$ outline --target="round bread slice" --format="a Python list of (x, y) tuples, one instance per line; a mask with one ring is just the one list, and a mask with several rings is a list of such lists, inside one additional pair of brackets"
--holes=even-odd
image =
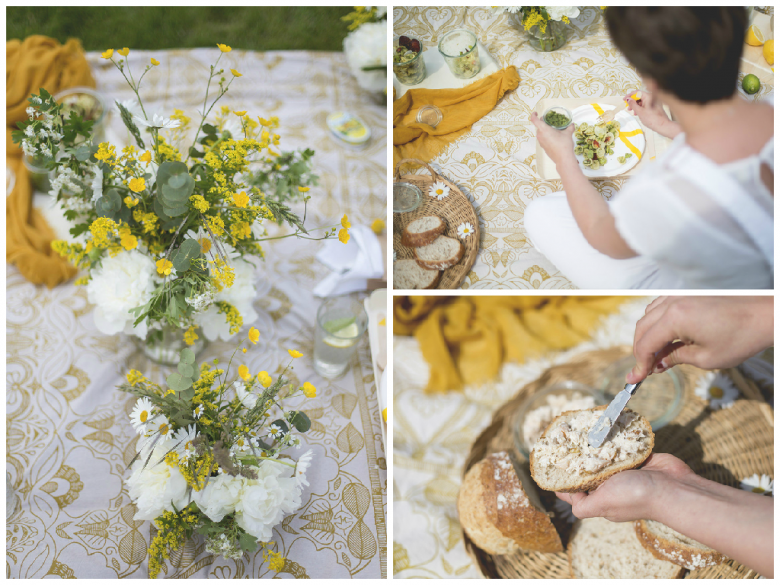
[(549, 517), (545, 512), (527, 472), (514, 464), (506, 451), (490, 455), (469, 469), (459, 492), (457, 504), (461, 525), (475, 545), (490, 554), (505, 555), (521, 549), (551, 553), (563, 551), (563, 546), (559, 536)]
[(430, 244), (440, 235), (446, 230), (446, 223), (441, 217), (434, 215), (430, 215), (416, 219), (408, 224), (402, 233), (401, 243), (406, 246), (411, 247), (418, 247)]
[(431, 289), (436, 287), (441, 277), (441, 272), (436, 270), (430, 270), (420, 266), (414, 259), (403, 259), (396, 261), (393, 265), (393, 287), (395, 290), (412, 289)]
[(633, 522), (614, 523), (602, 518), (589, 518), (575, 522), (567, 549), (571, 578), (603, 579), (612, 578), (635, 579), (665, 579), (681, 578), (685, 572), (684, 568), (668, 561), (657, 558), (642, 546), (636, 536)]
[(660, 522), (649, 520), (637, 520), (635, 524), (635, 530), (641, 544), (658, 559), (666, 560), (691, 570), (717, 565), (726, 561), (727, 557), (707, 546), (695, 540), (685, 536)]
[(534, 446), (530, 458), (532, 476), (541, 489), (560, 492), (580, 492), (592, 490), (618, 472), (638, 467), (651, 455), (654, 444), (654, 436), (650, 423), (634, 411), (626, 408), (620, 415), (616, 424), (600, 448), (592, 448), (588, 443), (587, 435), (606, 408), (605, 404), (591, 409), (564, 412), (552, 421)]
[(424, 268), (435, 270), (444, 270), (458, 263), (464, 254), (464, 246), (459, 240), (445, 236), (438, 236), (433, 242), (425, 246), (414, 248), (414, 252), (417, 263)]

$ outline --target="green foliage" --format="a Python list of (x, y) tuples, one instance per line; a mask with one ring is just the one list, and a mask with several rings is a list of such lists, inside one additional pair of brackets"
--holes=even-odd
[(195, 181), (189, 174), (188, 166), (181, 162), (165, 162), (160, 165), (157, 176), (157, 200), (161, 203), (163, 215), (172, 219), (188, 212), (187, 202), (195, 187)]
[(200, 256), (201, 252), (200, 244), (196, 240), (190, 239), (184, 241), (180, 247), (176, 249), (172, 255), (171, 260), (177, 272), (183, 272), (190, 269), (191, 261)]
[(311, 420), (305, 412), (301, 411), (297, 411), (291, 414), (290, 419), (291, 424), (300, 432), (307, 432), (311, 427)]
[(123, 122), (134, 138), (141, 149), (145, 149), (145, 144), (142, 138), (139, 130), (132, 118), (132, 116), (128, 110), (117, 101), (114, 102), (120, 110), (121, 116)]

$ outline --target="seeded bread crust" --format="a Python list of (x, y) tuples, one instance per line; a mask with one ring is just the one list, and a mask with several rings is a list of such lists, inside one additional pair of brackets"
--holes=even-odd
[(635, 530), (640, 543), (652, 554), (659, 559), (668, 561), (691, 570), (717, 565), (725, 562), (728, 558), (715, 550), (708, 547), (704, 549), (693, 547), (681, 542), (675, 542), (653, 532), (646, 520), (637, 520), (635, 524)]
[[(419, 218), (408, 225), (403, 229), (401, 242), (404, 246), (411, 247), (419, 247), (427, 245), (431, 243), (439, 237), (446, 229), (446, 224), (443, 218), (432, 215)], [(413, 226), (418, 220), (425, 219), (432, 217), (439, 220), (439, 224), (433, 229), (421, 232), (410, 232), (409, 228)]]
[[(551, 553), (564, 551), (560, 538), (549, 517), (543, 510), (536, 494), (527, 492), (507, 453), (501, 452), (490, 455), (469, 469), (459, 492), (457, 504), (461, 525), (475, 545), (490, 554), (499, 555), (510, 554), (520, 549)], [(527, 481), (528, 488), (534, 489), (532, 483)]]
[[(639, 454), (636, 459), (611, 465), (587, 478), (578, 478), (569, 485), (548, 483), (542, 474), (540, 469), (537, 465), (534, 449), (530, 455), (530, 464), (531, 474), (534, 480), (542, 490), (569, 493), (592, 491), (612, 476), (622, 471), (636, 468), (642, 465), (651, 454), (654, 446), (654, 435), (650, 424), (644, 417), (638, 416), (648, 434), (649, 442), (644, 453)], [(540, 438), (544, 438), (550, 430), (556, 426), (557, 422), (578, 411), (568, 411), (561, 414), (552, 421)], [(592, 411), (602, 411), (606, 409), (607, 404), (587, 410)], [(633, 412), (629, 408), (624, 411)]]
[[(463, 256), (465, 250), (462, 242), (446, 236), (438, 236), (438, 238), (446, 238), (455, 241), (458, 245), (457, 252), (452, 256), (439, 260), (433, 260), (421, 259), (419, 255), (420, 246), (414, 249), (415, 258), (418, 264), (422, 267), (431, 270), (445, 270), (457, 264)], [(435, 240), (428, 245), (436, 244), (436, 240)]]
[[(426, 289), (435, 289), (441, 278), (441, 272), (427, 269), (420, 266), (414, 259), (402, 259), (395, 262), (393, 266), (393, 285), (394, 289), (403, 290)], [(430, 275), (426, 274), (430, 279), (426, 286), (405, 287), (400, 285), (400, 277), (403, 267), (408, 264), (412, 266), (416, 269), (430, 273)]]

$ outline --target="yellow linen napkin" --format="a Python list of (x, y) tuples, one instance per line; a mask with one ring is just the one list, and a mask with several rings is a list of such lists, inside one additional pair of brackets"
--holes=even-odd
[(32, 188), (27, 171), (22, 162), (22, 149), (12, 142), (11, 131), (17, 129), (16, 122), (29, 119), (25, 111), (30, 105), (27, 99), (42, 88), (53, 94), (67, 88), (79, 86), (96, 86), (79, 40), (71, 39), (64, 45), (53, 39), (35, 34), (22, 41), (15, 39), (7, 41), (6, 104), (7, 142), (7, 168), (14, 170), (16, 181), (13, 191), (6, 199), (7, 262), (15, 264), (25, 278), (36, 284), (45, 284), (50, 288), (74, 276), (77, 270), (66, 260), (49, 248), (55, 234), (40, 214), (32, 208)]
[(429, 297), (394, 297), (394, 335), (415, 335), (431, 372), (425, 392), (434, 393), (462, 389), (464, 385), (481, 384), (495, 379), (503, 362), (522, 362), (551, 351), (565, 350), (589, 339), (592, 329), (603, 316), (615, 310), (627, 297), (505, 297), (481, 297), (460, 297), (454, 300)]
[[(429, 89), (423, 88), (410, 90), (393, 103), (393, 143), (394, 167), (401, 160), (407, 158), (416, 158), (429, 163), (448, 145), (468, 132), (473, 124), (493, 110), (497, 103), (507, 91), (517, 88), (521, 80), (515, 66), (510, 66), (464, 88), (452, 89)], [(425, 105), (434, 105), (442, 111), (442, 120), (436, 128), (416, 121), (418, 110)]]

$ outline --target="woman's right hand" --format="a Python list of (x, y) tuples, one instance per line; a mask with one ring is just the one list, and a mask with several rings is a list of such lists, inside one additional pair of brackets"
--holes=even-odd
[(640, 121), (649, 129), (659, 134), (668, 138), (674, 138), (681, 130), (679, 124), (671, 121), (664, 111), (659, 100), (655, 99), (654, 95), (643, 90), (639, 103), (630, 97), (637, 92), (633, 91), (623, 97), (628, 102), (628, 110), (633, 114), (639, 117)]

